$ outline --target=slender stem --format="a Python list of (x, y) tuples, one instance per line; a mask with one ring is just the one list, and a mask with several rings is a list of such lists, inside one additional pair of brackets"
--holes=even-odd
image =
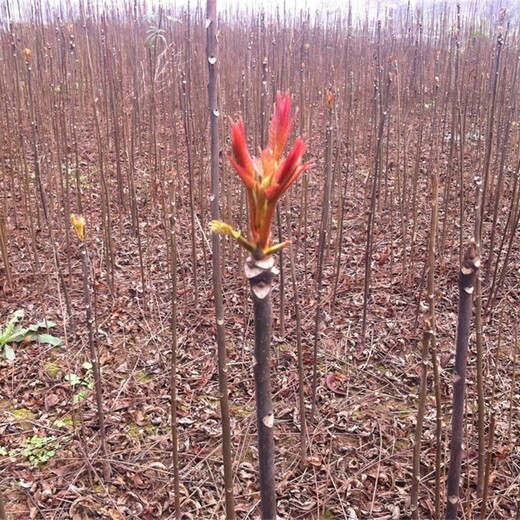
[(332, 180), (332, 158), (333, 136), (333, 124), (332, 126), (334, 105), (332, 87), (329, 87), (329, 94), (331, 101), (328, 107), (328, 117), (326, 133), (325, 171), (326, 169), (320, 230), (319, 239), (317, 269), (316, 300), (316, 310), (314, 326), (313, 353), (313, 372), (312, 395), (311, 421), (314, 421), (317, 404), (318, 370), (319, 325), (321, 316), (321, 301), (323, 280), (324, 260), (326, 245), (328, 241), (328, 234), (331, 202)]
[[(283, 250), (279, 251), (280, 263), (280, 273), (279, 296), (279, 334), (281, 338), (284, 338), (286, 333), (285, 330), (285, 284), (284, 265), (284, 261)], [(277, 225), (278, 239), (280, 243), (283, 242), (283, 237), (282, 222), (280, 206), (278, 204), (276, 210)]]
[[(195, 185), (193, 141), (193, 123), (190, 124), (191, 92), (191, 41), (189, 36), (187, 36), (185, 52), (185, 73), (181, 82), (181, 100), (183, 112), (183, 120), (187, 155), (188, 177), (189, 193), (191, 252), (192, 262), (194, 303), (198, 306), (198, 296), (199, 290), (197, 268), (196, 218), (195, 199)], [(191, 34), (191, 17), (188, 9), (187, 24), (187, 28), (188, 34)], [(208, 6), (213, 4), (216, 16), (216, 0), (208, 3)], [(215, 17), (212, 25), (218, 23)], [(217, 43), (212, 43), (216, 50)], [(212, 70), (210, 63), (210, 75)]]
[(103, 475), (106, 481), (110, 480), (111, 474), (106, 437), (102, 390), (101, 373), (99, 365), (99, 357), (95, 343), (94, 336), (94, 329), (93, 325), (94, 321), (92, 310), (91, 291), (89, 281), (89, 262), (86, 242), (81, 241), (81, 250), (83, 273), (83, 285), (87, 323), (88, 337), (90, 352), (90, 360), (93, 372), (99, 429), (102, 449), (105, 457), (103, 464)]
[(442, 506), (441, 499), (441, 478), (444, 472), (443, 468), (442, 459), (443, 450), (442, 447), (443, 425), (442, 404), (442, 391), (438, 352), (434, 335), (430, 342), (430, 347), (433, 369), (433, 377), (434, 385), (436, 417), (435, 436), (436, 441), (435, 458), (435, 518), (441, 518), (441, 510)]
[(26, 59), (28, 92), (31, 120), (31, 124), (34, 166), (34, 174), (39, 193), (47, 229), (49, 239), (52, 249), (54, 261), (59, 278), (65, 301), (67, 312), (70, 317), (72, 311), (68, 289), (63, 272), (54, 236), (52, 212), (48, 200), (43, 184), (41, 166), (41, 157), (39, 151), (39, 145), (36, 121), (36, 101), (34, 96), (32, 80), (32, 69), (30, 60)]
[(419, 394), (419, 402), (417, 414), (416, 426), (414, 436), (413, 463), (413, 470), (411, 492), (411, 501), (410, 508), (412, 512), (412, 519), (419, 520), (418, 502), (420, 478), (421, 442), (424, 419), (426, 408), (428, 365), (429, 344), (433, 331), (429, 322), (425, 319), (425, 330), (423, 330), (421, 356), (421, 368)]
[[(382, 151), (385, 122), (388, 114), (389, 106), (389, 99), (392, 77), (388, 74), (386, 86), (386, 105), (383, 109), (383, 90), (382, 67), (378, 66), (378, 73), (374, 88), (374, 111), (379, 108), (377, 131), (377, 137), (375, 149), (374, 176), (373, 174), (370, 199), (370, 206), (368, 211), (367, 234), (365, 256), (363, 311), (361, 330), (361, 338), (359, 350), (362, 351), (365, 346), (367, 331), (368, 309), (370, 294), (371, 274), (372, 270), (371, 261), (373, 242), (373, 237), (377, 207), (376, 203), (378, 194), (379, 177), (381, 172)], [(379, 56), (381, 23), (379, 22), (377, 28), (377, 48), (378, 64), (380, 59)]]
[(513, 358), (513, 362), (511, 378), (511, 387), (509, 399), (509, 409), (508, 432), (508, 443), (511, 447), (512, 433), (513, 407), (514, 397), (514, 391), (516, 379), (516, 371), (518, 352), (520, 343), (518, 337), (518, 328), (517, 323), (515, 320), (514, 329), (514, 333)]
[(7, 280), (8, 285), (12, 285), (11, 269), (10, 271), (9, 257), (7, 243), (7, 236), (6, 227), (3, 219), (0, 215), (0, 251), (3, 262)]
[(175, 177), (170, 181), (169, 196), (170, 209), (169, 220), (169, 233), (168, 242), (170, 254), (171, 299), (171, 351), (170, 374), (170, 399), (172, 454), (173, 471), (174, 481), (174, 498), (176, 519), (181, 519), (180, 496), (180, 487), (178, 441), (177, 412), (177, 384), (176, 380), (177, 372), (177, 266), (177, 247), (176, 224), (177, 211), (176, 208), (176, 187)]
[(0, 489), (0, 520), (7, 520), (7, 518), (4, 503), (3, 492), (1, 488)]
[(491, 416), (489, 426), (489, 433), (487, 449), (485, 469), (482, 493), (482, 503), (481, 514), (480, 518), (483, 520), (486, 518), (487, 510), (487, 504), (489, 492), (489, 483), (491, 470), (493, 450), (495, 429), (495, 417), (494, 412)]
[(496, 412), (495, 401), (498, 369), (500, 361), (499, 355), (501, 346), (503, 325), (503, 311), (500, 317), (497, 346), (494, 358), (494, 367), (492, 379), (491, 401), (490, 405), (488, 441), (486, 454), (484, 480), (483, 479), (482, 500), (481, 511), (480, 516), (481, 520), (485, 520), (487, 512), (487, 502), (489, 494), (489, 481), (491, 471), (495, 428)]
[[(431, 335), (429, 345), (432, 356), (436, 401), (436, 440), (435, 447), (436, 451), (435, 480), (435, 514), (437, 519), (441, 517), (440, 483), (441, 477), (441, 456), (442, 420), (441, 397), (437, 353), (436, 314), (435, 284), (437, 241), (439, 222), (439, 177), (438, 173), (439, 165), (438, 118), (437, 110), (433, 110), (432, 118), (431, 171), (431, 190), (432, 196), (430, 225), (427, 263), (428, 267), (427, 280), (428, 306), (428, 318)], [(434, 104), (438, 104), (439, 83), (435, 81)], [(435, 63), (435, 77), (440, 76), (438, 58)]]
[[(220, 251), (220, 240), (216, 234), (212, 234), (212, 276), (216, 321), (219, 389), (222, 427), (222, 442), (225, 489), (226, 519), (231, 520), (235, 519), (235, 509), (233, 487), (233, 477), (231, 431), (227, 375), (227, 361), (225, 328)], [(209, 74), (208, 89), (210, 126), (211, 136), (211, 215), (214, 220), (219, 220), (219, 134), (218, 85), (218, 33), (217, 4), (216, 0), (207, 0), (207, 46), (206, 50)]]
[(475, 320), (476, 342), (477, 386), (478, 420), (478, 454), (477, 477), (477, 496), (482, 497), (485, 473), (486, 455), (485, 418), (486, 399), (484, 365), (484, 341), (482, 317), (482, 285), (481, 280), (477, 278), (475, 286)]
[[(482, 179), (483, 183), (482, 188), (482, 203), (480, 209), (480, 219), (478, 228), (476, 234), (476, 239), (480, 241), (482, 234), (482, 227), (487, 201), (488, 189), (490, 182), (490, 170), (492, 150), (494, 139), (494, 128), (493, 124), (495, 119), (496, 103), (498, 89), (498, 85), (500, 78), (500, 65), (502, 52), (504, 45), (504, 33), (500, 30), (497, 36), (495, 59), (493, 73), (491, 80), (491, 84), (490, 101), (488, 113), (488, 124), (483, 168)], [(486, 262), (486, 272), (489, 268), (492, 256), (491, 250), (489, 256)]]
[[(301, 455), (301, 466), (305, 466), (307, 455), (307, 433), (305, 401), (304, 378), (304, 369), (302, 343), (302, 332), (300, 312), (300, 304), (299, 287), (297, 282), (295, 264), (295, 256), (292, 244), (289, 249), (289, 260), (291, 277), (293, 292), (293, 297), (294, 313), (296, 329), (296, 339), (298, 366), (298, 371), (299, 385), (298, 389), (300, 417), (300, 433)], [(287, 227), (289, 238), (291, 238), (291, 227), (287, 221)]]

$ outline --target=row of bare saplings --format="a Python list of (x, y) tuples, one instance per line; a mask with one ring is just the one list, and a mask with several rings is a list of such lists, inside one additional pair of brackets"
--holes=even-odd
[[(145, 23), (135, 4), (119, 14), (81, 13), (78, 22), (48, 24), (35, 12), (32, 24), (11, 23), (2, 33), (1, 44), (6, 61), (0, 78), (6, 117), (2, 119), (4, 204), (0, 222), (0, 244), (6, 280), (12, 285), (16, 274), (10, 259), (9, 228), (27, 229), (26, 247), (36, 273), (42, 273), (48, 246), (70, 317), (72, 310), (68, 287), (73, 248), (68, 219), (73, 209), (99, 227), (107, 285), (114, 291), (118, 232), (121, 240), (126, 229), (113, 223), (128, 220), (137, 244), (143, 303), (152, 277), (151, 258), (145, 254), (142, 212), (169, 231), (173, 334), (176, 330), (178, 249), (190, 250), (194, 300), (212, 288), (201, 274), (200, 249), (205, 260), (211, 251), (216, 314), (228, 518), (233, 516), (231, 445), (227, 396), (224, 318), (220, 284), (223, 259), (215, 236), (210, 245), (204, 235), (210, 211), (214, 230), (234, 237), (251, 255), (246, 261), (255, 306), (258, 415), (263, 517), (271, 517), (275, 507), (271, 405), (268, 362), (271, 321), (270, 287), (273, 277), (272, 255), (281, 248), (271, 243), (271, 221), (277, 219), (276, 235), (291, 238), (293, 225), (298, 229), (295, 245), (288, 253), (299, 356), (302, 455), (306, 455), (299, 293), (310, 273), (309, 244), (317, 240), (312, 419), (317, 405), (319, 335), (326, 261), (333, 254), (331, 309), (335, 303), (345, 257), (344, 244), (348, 218), (359, 210), (366, 228), (361, 347), (367, 339), (375, 234), (390, 211), (392, 265), (399, 266), (404, 287), (412, 282), (407, 273), (416, 271), (423, 243), (428, 310), (423, 337), (419, 412), (415, 437), (411, 510), (418, 519), (421, 437), (426, 403), (428, 357), (433, 356), (435, 388), (440, 390), (435, 321), (436, 268), (449, 261), (444, 251), (460, 252), (461, 266), (452, 445), (446, 515), (454, 518), (458, 509), (466, 354), (473, 301), (476, 311), (478, 415), (478, 496), (487, 495), (494, 417), (486, 418), (482, 321), (492, 313), (509, 274), (520, 215), (517, 107), (518, 51), (503, 11), (489, 28), (493, 38), (485, 37), (478, 15), (454, 9), (443, 18), (412, 10), (370, 25), (356, 22), (351, 12), (330, 18), (323, 15), (274, 18), (230, 14), (221, 24), (220, 48), (215, 40), (216, 8), (211, 1), (206, 18), (201, 11), (153, 11), (153, 24)], [(81, 237), (82, 216), (74, 219), (81, 245), (90, 351), (95, 379), (105, 478), (110, 477), (90, 294), (87, 244)], [(299, 139), (286, 157), (283, 150), (294, 124), (305, 139), (313, 165), (288, 205), (299, 205), (298, 221), (289, 224), (275, 202), (310, 164), (301, 162), (306, 148)], [(221, 114), (241, 113), (251, 130), (251, 146), (263, 149), (256, 160), (248, 154), (243, 126), (232, 125), (232, 164), (246, 188), (241, 190), (226, 160), (218, 160), (228, 134)], [(436, 517), (441, 517), (441, 391), (437, 391)], [(278, 98), (271, 125), (265, 120), (272, 100), (289, 86), (300, 107), (299, 119), (290, 117), (290, 98)], [(228, 220), (250, 220), (248, 237), (218, 221), (221, 210)], [(421, 190), (431, 193), (429, 228), (421, 229)], [(175, 465), (176, 499), (180, 500), (176, 425), (172, 424)], [(483, 283), (476, 275), (479, 265), (478, 245), (488, 253)], [(318, 188), (323, 194), (321, 216), (314, 215), (311, 193)], [(475, 219), (474, 242), (462, 256), (469, 219)], [(244, 261), (240, 248), (227, 246), (237, 272)], [(285, 288), (281, 283), (280, 327), (285, 330)], [(296, 282), (295, 257), (303, 260), (303, 282)], [(189, 222), (189, 233), (178, 235), (177, 216)], [(205, 94), (206, 67), (209, 75), (209, 103), (199, 103)], [(470, 171), (479, 171), (474, 190), (470, 189)], [(349, 199), (359, 202), (359, 209), (349, 209)], [(172, 418), (177, 399), (172, 385)], [(486, 500), (482, 497), (481, 516), (486, 517)], [(172, 169), (188, 175), (172, 179)], [(176, 353), (172, 351), (172, 372), (176, 372)], [(46, 231), (45, 241), (37, 236), (39, 228)], [(209, 152), (211, 176), (205, 175)], [(482, 74), (470, 73), (477, 62)], [(392, 258), (401, 242), (400, 258)]]

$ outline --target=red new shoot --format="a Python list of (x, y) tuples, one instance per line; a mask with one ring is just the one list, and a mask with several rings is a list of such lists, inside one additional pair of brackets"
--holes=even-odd
[(232, 123), (231, 132), (233, 155), (229, 160), (239, 175), (247, 190), (249, 205), (249, 221), (250, 235), (248, 239), (229, 225), (220, 221), (211, 221), (210, 226), (212, 231), (235, 238), (243, 247), (250, 251), (255, 259), (259, 260), (271, 255), (287, 245), (287, 241), (275, 245), (271, 244), (271, 225), (277, 202), (289, 188), (312, 164), (309, 162), (301, 164), (306, 147), (302, 138), (298, 137), (289, 153), (284, 157), (284, 153), (296, 116), (291, 118), (291, 98), (289, 92), (283, 95), (278, 93), (269, 130), (269, 137), (267, 147), (259, 152), (259, 156), (254, 158), (250, 154), (247, 147), (243, 121), (241, 119), (236, 123)]

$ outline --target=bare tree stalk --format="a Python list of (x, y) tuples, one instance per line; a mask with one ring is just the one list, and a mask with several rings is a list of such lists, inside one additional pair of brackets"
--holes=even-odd
[[(284, 261), (283, 250), (281, 250), (279, 254), (280, 258), (279, 268), (280, 272), (279, 295), (279, 334), (281, 338), (284, 338), (286, 333), (285, 330), (285, 284)], [(276, 212), (278, 237), (280, 242), (283, 240), (283, 234), (281, 213), (280, 206), (277, 206)]]
[(318, 252), (317, 278), (316, 291), (316, 310), (314, 327), (313, 360), (312, 404), (311, 413), (311, 421), (314, 421), (317, 403), (318, 370), (317, 369), (318, 362), (319, 326), (321, 314), (321, 299), (323, 279), (323, 268), (326, 246), (328, 239), (331, 200), (332, 180), (332, 140), (334, 100), (332, 87), (329, 87), (328, 98), (328, 118), (326, 132), (325, 184), (324, 189)]
[(0, 251), (4, 265), (5, 272), (8, 285), (12, 285), (11, 269), (10, 271), (9, 257), (7, 243), (7, 234), (6, 227), (4, 221), (2, 217), (0, 217)]
[(94, 378), (94, 384), (97, 410), (98, 424), (100, 436), (101, 446), (104, 456), (102, 465), (104, 478), (107, 482), (111, 477), (111, 471), (108, 448), (106, 440), (106, 435), (104, 411), (103, 406), (103, 394), (101, 378), (101, 373), (99, 365), (99, 354), (95, 343), (94, 334), (91, 289), (89, 281), (89, 260), (87, 246), (85, 238), (85, 221), (83, 217), (77, 217), (71, 214), (71, 222), (76, 230), (79, 241), (82, 261), (83, 279), (83, 288), (90, 355), (90, 361)]
[(478, 246), (473, 239), (466, 250), (459, 274), (459, 298), (458, 321), (454, 375), (453, 380), (453, 403), (452, 434), (450, 454), (450, 461), (447, 480), (447, 490), (448, 496), (445, 520), (456, 520), (460, 502), (459, 491), (463, 451), (462, 447), (464, 427), (464, 412), (466, 369), (469, 338), (475, 283), (480, 265), (479, 250)]
[(177, 247), (176, 224), (177, 211), (176, 208), (176, 181), (175, 175), (170, 179), (169, 198), (169, 236), (167, 240), (170, 252), (171, 303), (171, 348), (170, 379), (170, 400), (171, 426), (172, 454), (175, 514), (177, 520), (181, 519), (180, 496), (180, 475), (178, 445), (177, 406), (177, 384), (176, 380), (177, 372)]
[[(305, 407), (304, 372), (304, 367), (302, 345), (302, 333), (300, 313), (300, 302), (299, 291), (296, 274), (294, 249), (292, 244), (289, 250), (289, 258), (291, 278), (293, 290), (293, 297), (294, 313), (296, 329), (296, 341), (298, 364), (298, 374), (299, 384), (298, 388), (300, 417), (300, 433), (301, 463), (303, 468), (307, 457), (307, 431)], [(291, 238), (291, 227), (289, 222), (287, 222), (288, 237)]]
[(508, 443), (511, 447), (512, 433), (513, 407), (514, 399), (514, 392), (516, 380), (516, 371), (518, 352), (520, 344), (518, 337), (518, 326), (515, 320), (514, 329), (514, 337), (513, 358), (513, 362), (511, 378), (511, 387), (509, 399), (509, 409), (508, 432)]
[(110, 479), (111, 473), (108, 450), (106, 439), (105, 419), (104, 415), (102, 391), (101, 372), (99, 364), (99, 355), (94, 340), (94, 335), (93, 320), (90, 289), (88, 279), (89, 263), (86, 245), (83, 241), (82, 247), (83, 282), (85, 299), (85, 306), (86, 312), (90, 355), (94, 379), (98, 419), (102, 449), (105, 457), (103, 461), (103, 474), (106, 481)]
[(54, 261), (59, 278), (65, 301), (67, 312), (70, 317), (72, 311), (68, 289), (61, 265), (53, 230), (53, 219), (43, 184), (41, 172), (41, 159), (39, 151), (38, 137), (36, 121), (36, 109), (32, 81), (32, 68), (31, 64), (32, 54), (29, 49), (25, 49), (25, 56), (27, 72), (27, 79), (29, 103), (32, 124), (31, 124), (34, 165), (34, 174), (47, 227), (48, 235), (52, 249)]
[(0, 489), (0, 520), (7, 520), (7, 518), (4, 503), (3, 492), (1, 488)]
[(494, 442), (495, 426), (495, 417), (494, 412), (490, 419), (489, 428), (489, 432), (486, 459), (484, 479), (483, 481), (482, 496), (481, 520), (483, 520), (486, 518), (487, 510), (487, 503), (489, 492), (489, 483), (491, 470), (493, 449)]
[[(441, 443), (442, 437), (442, 416), (440, 380), (437, 351), (437, 339), (435, 285), (435, 263), (437, 247), (437, 239), (439, 224), (439, 177), (438, 173), (439, 163), (438, 122), (437, 110), (433, 110), (432, 119), (432, 135), (431, 154), (432, 158), (431, 171), (431, 187), (432, 197), (427, 264), (428, 264), (427, 284), (428, 302), (428, 318), (431, 334), (429, 344), (432, 359), (436, 404), (436, 438), (435, 449), (436, 453), (435, 464), (435, 512), (436, 518), (441, 518), (441, 494), (440, 489), (441, 477), (442, 447)], [(435, 81), (434, 102), (437, 107), (439, 87), (439, 59), (435, 63)]]
[[(377, 30), (377, 55), (378, 67), (377, 78), (374, 85), (374, 113), (378, 113), (377, 124), (377, 134), (375, 150), (375, 159), (370, 198), (370, 206), (368, 210), (367, 234), (364, 264), (365, 265), (362, 326), (360, 350), (364, 350), (367, 331), (368, 309), (370, 294), (371, 277), (372, 269), (372, 256), (373, 240), (376, 212), (376, 199), (378, 195), (379, 178), (381, 171), (382, 151), (385, 123), (388, 112), (389, 104), (389, 97), (392, 80), (392, 76), (388, 73), (386, 88), (386, 105), (383, 107), (383, 70), (380, 64), (380, 41), (381, 23), (378, 21)], [(376, 117), (374, 123), (376, 126)]]
[[(85, 33), (87, 46), (87, 66), (94, 123), (99, 165), (99, 172), (101, 199), (101, 219), (103, 232), (106, 248), (106, 253), (105, 257), (107, 277), (107, 283), (111, 291), (113, 291), (114, 283), (114, 252), (112, 230), (112, 219), (110, 209), (110, 198), (109, 185), (105, 170), (106, 161), (105, 158), (105, 143), (102, 137), (101, 128), (101, 115), (98, 110), (97, 99), (94, 84), (94, 79), (93, 66), (91, 52), (91, 40), (89, 36), (89, 31), (86, 29)], [(145, 294), (146, 289), (145, 285), (141, 243), (138, 236), (138, 247), (140, 262), (143, 297), (143, 302), (147, 302)]]
[(274, 266), (274, 256), (269, 256), (261, 260), (257, 260), (251, 256), (246, 260), (245, 268), (246, 276), (249, 280), (254, 308), (255, 326), (254, 372), (257, 413), (260, 488), (261, 494), (261, 520), (276, 520), (276, 502), (274, 452), (274, 437), (273, 433), (274, 417), (272, 402), (270, 367), (271, 331), (272, 323), (272, 306), (271, 295), (272, 283), (276, 270)]
[[(484, 366), (483, 354), (484, 346), (482, 318), (482, 287), (480, 277), (477, 276), (475, 282), (475, 325), (476, 335), (477, 381), (478, 423), (478, 455), (477, 478), (477, 495), (481, 497), (484, 484), (485, 462), (486, 445), (485, 440), (485, 409)], [(476, 213), (474, 234), (478, 244), (480, 243), (482, 231), (482, 227), (481, 220), (482, 212), (480, 211), (483, 201), (482, 181), (478, 175), (474, 177), (474, 182), (476, 189)]]
[(494, 368), (492, 380), (491, 401), (490, 407), (489, 422), (488, 441), (482, 491), (482, 503), (480, 517), (481, 520), (485, 520), (487, 512), (487, 502), (489, 494), (489, 484), (492, 462), (492, 453), (494, 441), (496, 414), (495, 400), (496, 392), (498, 369), (500, 361), (499, 355), (501, 347), (503, 324), (503, 311), (500, 316), (499, 329), (498, 333), (497, 346), (494, 358)]
[[(518, 229), (520, 229), (520, 185), (519, 181), (520, 175), (520, 160), (518, 162), (514, 176), (511, 201), (504, 233), (502, 235), (499, 251), (494, 267), (494, 272), (492, 281), (489, 287), (490, 293), (486, 305), (486, 314), (490, 314), (492, 310), (500, 289), (503, 286), (505, 277), (508, 272), (509, 262), (514, 242), (514, 238)], [(500, 258), (505, 249), (505, 254), (501, 270), (499, 275), (499, 270)], [(509, 244), (505, 247), (506, 240)]]
[(478, 434), (478, 453), (477, 476), (477, 495), (481, 498), (484, 485), (486, 454), (485, 421), (485, 411), (486, 403), (484, 365), (484, 342), (482, 316), (483, 312), (482, 307), (482, 282), (478, 277), (475, 284), (475, 320), (476, 342), (476, 357), (477, 365), (476, 369), (477, 389), (477, 402), (478, 424), (477, 428)]
[[(494, 137), (494, 124), (498, 86), (500, 75), (500, 64), (504, 40), (504, 34), (503, 29), (499, 29), (497, 39), (496, 57), (494, 65), (488, 117), (488, 125), (482, 179), (482, 186), (479, 192), (481, 198), (480, 203), (480, 218), (477, 217), (475, 225), (475, 239), (479, 245), (482, 238), (482, 229), (487, 200), (487, 193), (490, 182), (490, 169), (492, 149)], [(476, 319), (477, 355), (477, 383), (478, 405), (478, 467), (477, 490), (478, 497), (482, 495), (485, 467), (485, 453), (486, 449), (485, 440), (485, 412), (484, 408), (485, 404), (483, 372), (483, 345), (482, 322), (482, 291), (481, 280), (477, 277), (475, 288)], [(490, 249), (485, 265), (486, 279), (488, 279), (494, 250)]]
[[(226, 518), (230, 520), (235, 519), (235, 508), (234, 501), (231, 432), (227, 376), (227, 366), (226, 341), (224, 319), (224, 308), (222, 294), (222, 283), (219, 236), (212, 233), (212, 276), (216, 321), (219, 389), (222, 427), (222, 442), (225, 490)], [(218, 33), (217, 4), (216, 0), (208, 0), (206, 9), (207, 27), (207, 45), (206, 49), (209, 73), (208, 90), (211, 139), (211, 211), (212, 219), (217, 220), (219, 216), (219, 133), (218, 120), (219, 116), (218, 101)]]
[(431, 325), (428, 320), (425, 320), (422, 342), (421, 357), (421, 368), (419, 394), (419, 400), (414, 438), (413, 459), (413, 469), (411, 491), (411, 500), (410, 507), (412, 514), (412, 519), (419, 520), (418, 502), (420, 478), (421, 442), (424, 419), (426, 407), (427, 385), (427, 370), (430, 338), (433, 334), (433, 330), (431, 330)]
[[(460, 85), (460, 47), (461, 25), (460, 2), (456, 3), (456, 20), (454, 30), (452, 34), (452, 41), (454, 45), (455, 58), (454, 69), (454, 80), (451, 117), (450, 142), (447, 169), (447, 178), (445, 182), (443, 213), (444, 216), (440, 241), (441, 263), (444, 266), (444, 253), (449, 220), (448, 215), (448, 209), (452, 192), (450, 188), (452, 184), (452, 178), (455, 168), (453, 167), (457, 141), (456, 136), (456, 125), (461, 112)], [(462, 220), (464, 206), (464, 198), (462, 194), (460, 197), (460, 215)], [(462, 149), (462, 138), (459, 147)], [(462, 225), (460, 231), (462, 234)], [(462, 250), (462, 242), (460, 246)]]
[(443, 449), (442, 445), (443, 427), (442, 404), (442, 393), (441, 378), (437, 345), (435, 341), (431, 341), (430, 347), (433, 369), (433, 375), (435, 399), (436, 419), (435, 435), (436, 439), (435, 475), (435, 517), (440, 519), (442, 506), (441, 499), (441, 479), (443, 471), (442, 466), (442, 462)]
[[(487, 194), (489, 183), (492, 149), (494, 138), (494, 123), (496, 107), (496, 101), (500, 76), (500, 65), (502, 52), (504, 45), (504, 33), (503, 28), (499, 28), (497, 38), (496, 51), (494, 67), (491, 84), (490, 101), (488, 115), (488, 123), (484, 161), (482, 178), (483, 182), (482, 189), (482, 203), (480, 209), (480, 219), (476, 234), (476, 240), (479, 241), (482, 235), (482, 229), (483, 221), (487, 200)], [(486, 271), (489, 269), (492, 257), (492, 251), (490, 251), (485, 267)]]
[[(187, 154), (188, 172), (189, 197), (191, 250), (194, 293), (194, 303), (198, 306), (198, 294), (199, 290), (196, 233), (195, 183), (194, 163), (195, 161), (193, 149), (193, 122), (190, 118), (192, 84), (191, 63), (192, 58), (191, 49), (191, 14), (189, 8), (187, 14), (185, 60), (185, 72), (183, 75), (181, 83), (181, 102), (183, 113), (183, 121)], [(215, 40), (213, 44), (217, 50), (217, 43)], [(210, 62), (209, 67), (211, 75), (212, 65)], [(212, 80), (208, 81), (208, 93), (209, 91), (209, 85)], [(215, 17), (213, 23), (218, 23)], [(210, 28), (211, 27), (207, 27), (207, 35)], [(216, 54), (214, 54), (212, 59), (216, 58)], [(216, 12), (216, 2), (215, 4), (215, 14)]]

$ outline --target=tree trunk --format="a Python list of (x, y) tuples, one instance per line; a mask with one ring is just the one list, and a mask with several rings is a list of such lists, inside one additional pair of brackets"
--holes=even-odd
[(261, 498), (261, 520), (275, 520), (276, 514), (275, 472), (274, 467), (274, 437), (273, 433), (274, 417), (272, 402), (270, 368), (270, 353), (272, 314), (271, 292), (273, 279), (277, 271), (274, 267), (274, 257), (270, 256), (261, 260), (257, 260), (250, 256), (246, 261), (245, 268), (246, 277), (250, 280), (251, 296), (254, 304), (255, 328), (254, 370), (257, 416), (260, 486)]
[(445, 520), (456, 520), (460, 501), (459, 494), (459, 488), (461, 472), (461, 465), (463, 452), (462, 447), (464, 427), (464, 408), (466, 369), (469, 337), (472, 312), (473, 296), (477, 274), (480, 264), (478, 245), (472, 240), (466, 251), (459, 274), (459, 296), (458, 327), (457, 331), (455, 365), (453, 381), (453, 404), (452, 433), (449, 469), (447, 479), (447, 487), (448, 499)]

